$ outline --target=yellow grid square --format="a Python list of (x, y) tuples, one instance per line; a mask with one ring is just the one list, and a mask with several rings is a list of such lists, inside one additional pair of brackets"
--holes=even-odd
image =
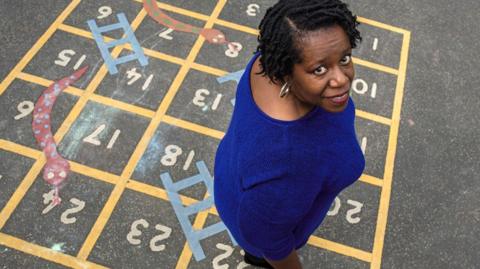
[[(177, 64), (182, 66), (157, 111), (142, 108), (95, 94), (96, 89), (106, 74), (107, 68), (103, 65), (84, 91), (73, 87), (68, 88), (65, 92), (80, 97), (68, 116), (55, 135), (55, 140), (59, 142), (67, 132), (89, 99), (90, 100), (149, 118), (151, 122), (121, 175), (115, 175), (76, 163), (71, 161), (72, 171), (115, 185), (114, 189), (78, 255), (73, 257), (27, 242), (0, 232), (0, 244), (56, 263), (75, 268), (86, 266), (90, 268), (104, 268), (104, 267), (88, 261), (87, 258), (110, 216), (123, 191), (126, 188), (168, 201), (168, 197), (165, 190), (130, 179), (134, 169), (158, 125), (163, 122), (215, 138), (221, 139), (225, 133), (165, 115), (168, 108), (190, 68), (217, 76), (227, 75), (227, 71), (195, 63), (195, 59), (203, 44), (203, 38), (199, 37), (186, 59), (179, 58), (144, 48), (145, 55)], [(354, 63), (376, 70), (397, 76), (392, 118), (387, 118), (360, 110), (356, 111), (357, 116), (390, 126), (384, 177), (380, 179), (363, 173), (361, 181), (381, 188), (381, 192), (375, 236), (372, 253), (367, 252), (314, 236), (310, 237), (308, 244), (371, 263), (371, 268), (380, 268), (393, 176), (394, 161), (396, 150), (401, 109), (406, 73), (411, 32), (409, 31), (368, 19), (359, 17), (359, 22), (401, 34), (403, 37), (399, 68), (395, 69), (354, 57)], [(91, 33), (62, 23), (82, 0), (73, 0), (14, 68), (0, 85), (0, 96), (12, 82), (16, 78), (48, 87), (53, 81), (22, 72), (24, 68), (55, 32), (59, 29), (82, 37), (92, 39)], [(0, 149), (13, 152), (37, 160), (31, 168), (0, 214), (0, 228), (2, 228), (24, 196), (41, 170), (46, 161), (42, 152), (4, 140), (0, 140)], [(220, 0), (210, 16), (201, 14), (169, 5), (160, 3), (160, 8), (204, 21), (206, 29), (216, 24), (254, 35), (259, 34), (256, 29), (219, 19), (217, 19), (227, 0)], [(201, 230), (209, 214), (219, 215), (213, 207), (198, 214), (193, 227)], [(187, 268), (192, 255), (187, 242), (175, 268)], [(134, 31), (146, 17), (146, 12), (142, 9), (132, 23)], [(187, 206), (199, 201), (181, 195), (182, 203)], [(115, 48), (111, 55), (118, 56), (122, 49), (133, 49), (128, 45)], [(132, 0), (138, 2), (142, 0)]]

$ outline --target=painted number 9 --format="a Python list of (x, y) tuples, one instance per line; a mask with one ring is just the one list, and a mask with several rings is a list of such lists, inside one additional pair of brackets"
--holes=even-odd
[(103, 6), (99, 8), (98, 11), (101, 14), (96, 18), (98, 19), (102, 19), (107, 17), (111, 15), (112, 13), (112, 8), (108, 6)]
[(17, 109), (20, 113), (13, 118), (16, 120), (18, 120), (23, 118), (27, 116), (34, 110), (34, 106), (33, 102), (29, 101), (24, 101), (20, 103), (19, 103), (17, 107)]

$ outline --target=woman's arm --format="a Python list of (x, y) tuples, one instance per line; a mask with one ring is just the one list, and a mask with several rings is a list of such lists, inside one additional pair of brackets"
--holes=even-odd
[(275, 269), (302, 269), (302, 265), (301, 264), (298, 256), (295, 249), (287, 256), (287, 257), (282, 260), (280, 260), (276, 261), (265, 258)]

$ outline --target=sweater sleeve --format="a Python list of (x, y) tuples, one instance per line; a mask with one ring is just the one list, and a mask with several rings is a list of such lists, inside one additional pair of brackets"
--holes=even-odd
[(294, 186), (295, 181), (288, 177), (274, 178), (268, 178), (261, 180), (256, 179), (254, 187), (245, 189), (241, 198), (237, 218), (239, 230), (246, 241), (261, 251), (264, 257), (271, 260), (280, 260), (286, 258), (295, 247), (295, 239), (293, 235), (293, 230), (310, 208), (312, 201), (303, 198)]

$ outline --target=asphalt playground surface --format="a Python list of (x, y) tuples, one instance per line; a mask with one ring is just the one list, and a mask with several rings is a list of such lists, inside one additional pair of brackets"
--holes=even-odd
[[(256, 47), (256, 28), (266, 9), (274, 0), (221, 1), (217, 0), (159, 1), (161, 7), (176, 19), (195, 26), (220, 29), (231, 40), (242, 44), (242, 50), (238, 54), (225, 47), (208, 44), (193, 34), (171, 31), (152, 20), (142, 9), (141, 0), (45, 0), (41, 1), (3, 0), (0, 10), (0, 268), (254, 268), (243, 263), (243, 251), (231, 241), (211, 201), (215, 149), (227, 128), (234, 103), (236, 80)], [(480, 224), (479, 105), (478, 44), (480, 29), (476, 26), (480, 2), (473, 0), (440, 0), (414, 1), (348, 0), (352, 11), (359, 16), (364, 41), (354, 53), (356, 72), (352, 95), (357, 107), (356, 131), (367, 161), (365, 171), (360, 180), (339, 195), (328, 216), (299, 254), (305, 268), (480, 268)], [(35, 141), (31, 125), (33, 105), (52, 82), (71, 74), (85, 63), (90, 67), (86, 75), (60, 95), (51, 114), (52, 132), (58, 144), (58, 151), (72, 165), (67, 183), (61, 191), (62, 203), (52, 208), (50, 189), (41, 176), (45, 158)], [(143, 67), (138, 59), (117, 65), (118, 74), (111, 73), (86, 21), (93, 20), (100, 26), (116, 24), (119, 12), (125, 15), (148, 61)], [(135, 47), (119, 45), (109, 51), (116, 57), (131, 54)], [(119, 29), (103, 34), (111, 39), (119, 39), (124, 32)]]

